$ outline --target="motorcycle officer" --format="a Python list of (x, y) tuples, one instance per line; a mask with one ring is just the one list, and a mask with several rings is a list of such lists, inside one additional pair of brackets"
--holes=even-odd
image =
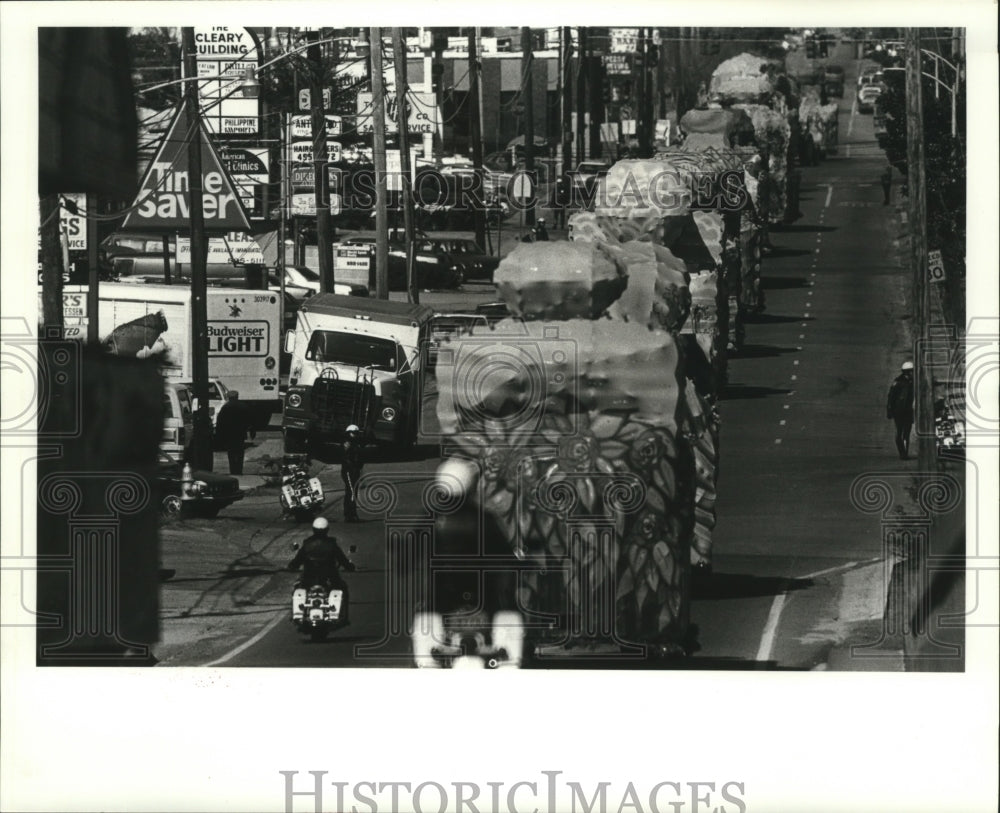
[(286, 569), (293, 571), (301, 566), (303, 571), (299, 583), (306, 588), (315, 584), (324, 584), (328, 590), (339, 589), (343, 591), (343, 605), (342, 625), (350, 624), (348, 615), (350, 606), (348, 588), (340, 573), (340, 568), (353, 573), (357, 568), (346, 556), (334, 537), (329, 535), (329, 521), (323, 517), (317, 517), (312, 524), (313, 533), (305, 539)]

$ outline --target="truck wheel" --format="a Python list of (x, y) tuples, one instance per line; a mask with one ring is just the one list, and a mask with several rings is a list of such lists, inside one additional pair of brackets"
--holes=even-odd
[(286, 455), (293, 454), (302, 454), (308, 452), (308, 440), (306, 432), (296, 429), (286, 428), (284, 431), (284, 450)]

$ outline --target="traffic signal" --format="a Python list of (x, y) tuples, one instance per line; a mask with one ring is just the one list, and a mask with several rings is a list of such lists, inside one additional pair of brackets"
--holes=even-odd
[(444, 65), (440, 63), (436, 62), (432, 66), (431, 72), (432, 84), (432, 92), (437, 93), (441, 90), (441, 82), (444, 72)]
[(815, 39), (810, 36), (805, 41), (807, 59), (815, 59), (817, 56), (817, 44)]
[(602, 79), (602, 96), (605, 103), (608, 103), (612, 101), (612, 83), (610, 77), (604, 76)]

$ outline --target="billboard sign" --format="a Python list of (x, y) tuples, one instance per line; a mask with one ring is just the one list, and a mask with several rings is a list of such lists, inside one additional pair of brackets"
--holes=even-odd
[(87, 247), (87, 227), (85, 213), (87, 209), (87, 196), (83, 193), (63, 193), (61, 197), (76, 204), (79, 214), (72, 214), (64, 205), (60, 210), (60, 229), (67, 236), (68, 251), (85, 251)]
[(199, 77), (206, 80), (198, 83), (204, 118), (208, 130), (218, 136), (245, 136), (259, 134), (260, 112), (260, 100), (256, 98), (244, 98), (239, 91), (246, 69), (258, 67), (260, 48), (252, 33), (247, 28), (223, 26), (196, 27), (194, 31)]
[(636, 53), (639, 49), (639, 40), (640, 28), (611, 28), (609, 32), (610, 34), (610, 49), (611, 53)]
[(250, 216), (254, 218), (264, 217), (263, 209), (264, 187), (269, 181), (269, 150), (265, 148), (254, 148), (234, 147), (223, 143), (218, 149), (219, 158), (231, 178), (243, 204)]
[[(290, 141), (306, 139), (312, 140), (312, 120), (310, 115), (298, 115), (292, 117), (290, 123)], [(343, 124), (342, 117), (334, 115), (326, 115), (326, 134), (328, 138), (340, 136), (343, 130)]]
[[(435, 94), (429, 93), (409, 92), (406, 116), (408, 132), (412, 134), (434, 133), (436, 129), (437, 109)], [(373, 130), (373, 95), (369, 93), (358, 93), (357, 104), (356, 129), (359, 134), (371, 134)], [(385, 96), (385, 130), (387, 134), (398, 133), (398, 122), (400, 118), (396, 96)]]
[[(183, 107), (179, 107), (141, 183), (138, 195), (121, 226), (122, 230), (179, 230), (191, 227), (188, 151), (188, 119)], [(234, 185), (209, 138), (203, 122), (197, 135), (201, 140), (203, 204), (205, 228), (211, 231), (250, 231), (249, 219)]]
[[(292, 163), (313, 163), (313, 145), (311, 141), (291, 143), (290, 149)], [(328, 140), (327, 145), (327, 160), (331, 162), (338, 162), (342, 160), (342, 145), (338, 142)]]
[[(206, 263), (211, 264), (264, 264), (263, 253), (258, 243), (247, 235), (238, 232), (234, 232), (223, 237), (213, 237), (209, 239)], [(176, 244), (176, 263), (181, 264), (191, 264), (190, 238), (178, 236)]]

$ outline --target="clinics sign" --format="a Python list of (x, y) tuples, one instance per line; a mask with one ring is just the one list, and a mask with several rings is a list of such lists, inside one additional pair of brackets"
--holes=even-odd
[[(138, 195), (122, 225), (123, 230), (177, 230), (190, 228), (190, 199), (188, 152), (188, 119), (183, 107), (179, 108), (143, 178)], [(202, 169), (203, 205), (205, 228), (211, 231), (250, 231), (250, 224), (239, 195), (202, 125), (192, 136), (200, 140)]]

